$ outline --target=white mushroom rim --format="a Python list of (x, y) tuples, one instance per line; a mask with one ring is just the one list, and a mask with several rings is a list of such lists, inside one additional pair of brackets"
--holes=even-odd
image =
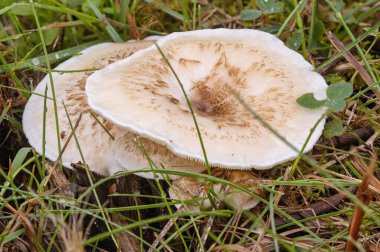
[[(175, 33), (158, 40), (157, 44), (161, 49), (181, 81), (194, 110), (204, 143), (210, 165), (221, 167), (243, 169), (268, 169), (278, 164), (295, 158), (298, 154), (267, 129), (240, 104), (229, 91), (229, 87), (237, 91), (240, 97), (277, 132), (298, 149), (302, 148), (312, 128), (325, 112), (325, 108), (309, 110), (297, 104), (296, 99), (306, 93), (313, 93), (317, 99), (324, 99), (327, 85), (322, 76), (313, 71), (312, 67), (302, 56), (288, 48), (275, 35), (255, 30), (240, 30), (217, 29)], [(130, 57), (110, 65), (94, 74), (88, 79), (86, 87), (89, 105), (95, 110), (114, 123), (167, 146), (174, 153), (178, 155), (204, 161), (203, 155), (193, 120), (184, 96), (174, 75), (155, 45), (136, 53)], [(324, 118), (316, 127), (304, 151), (309, 151), (321, 135), (324, 124)]]
[[(112, 135), (116, 135), (120, 132), (126, 133), (126, 130), (119, 128), (103, 118), (99, 117), (95, 120), (88, 105), (85, 90), (86, 79), (92, 74), (92, 70), (84, 71), (63, 73), (55, 72), (52, 75), (55, 91), (55, 96), (57, 103), (59, 131), (60, 141), (62, 145), (68, 141), (71, 130), (69, 119), (72, 123), (76, 122), (82, 113), (82, 118), (75, 132), (82, 152), (85, 160), (91, 170), (103, 175), (107, 176), (116, 172), (125, 170), (125, 168), (135, 164), (135, 159), (129, 163), (125, 163), (123, 167), (119, 166), (116, 161), (111, 150), (111, 146), (113, 141), (108, 132)], [(58, 65), (54, 70), (62, 70), (93, 69), (102, 68), (111, 63), (124, 58), (137, 51), (153, 44), (153, 41), (140, 41), (142, 42), (122, 43), (103, 43), (92, 46), (80, 52), (80, 54), (69, 59)], [(40, 83), (36, 87), (33, 94), (28, 101), (25, 107), (23, 115), (23, 131), (31, 146), (33, 146), (38, 153), (42, 154), (44, 149), (42, 140), (44, 131), (44, 90), (48, 86), (47, 97), (53, 97), (49, 78), (47, 74)], [(49, 159), (53, 161), (59, 157), (57, 131), (54, 110), (54, 102), (51, 98), (46, 100), (45, 145), (45, 156)], [(72, 163), (76, 163), (83, 160), (78, 148), (75, 139), (72, 137), (61, 157), (63, 166), (70, 168)], [(65, 106), (60, 102), (64, 100)], [(67, 110), (69, 118), (65, 115)]]

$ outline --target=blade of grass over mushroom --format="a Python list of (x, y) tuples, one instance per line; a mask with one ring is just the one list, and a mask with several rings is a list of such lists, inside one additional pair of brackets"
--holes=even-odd
[[(271, 125), (266, 122), (263, 118), (251, 108), (248, 105), (240, 96), (234, 89), (227, 85), (226, 86), (230, 92), (240, 104), (242, 104), (246, 110), (250, 112), (260, 123), (278, 138), (294, 151), (300, 154), (300, 150), (297, 148), (290, 142), (282, 136), (276, 130), (271, 127)], [(305, 154), (302, 154), (302, 159), (311, 165), (311, 166), (316, 167), (318, 166), (317, 161), (313, 159)]]
[[(201, 147), (204, 159), (204, 161), (208, 174), (211, 174), (211, 171), (207, 156), (206, 150), (203, 141), (200, 129), (194, 112), (189, 98), (184, 88), (184, 87), (177, 74), (174, 70), (172, 66), (159, 46), (158, 46), (156, 42), (155, 45), (159, 52), (174, 75), (177, 81), (186, 100), (187, 105), (190, 111), (194, 124)], [(210, 201), (214, 208), (216, 208), (215, 200), (214, 200), (213, 196), (208, 193), (207, 195)], [(213, 185), (211, 182), (210, 188), (211, 194), (215, 194)]]
[(115, 140), (115, 138), (112, 134), (104, 125), (104, 124), (100, 122), (98, 118), (93, 112), (93, 111), (88, 112), (91, 114), (91, 115), (95, 120), (102, 128), (110, 137), (113, 140)]
[(46, 121), (47, 103), (47, 97), (48, 85), (46, 85), (45, 88), (43, 106), (43, 112), (42, 135), (42, 170), (45, 171), (46, 171), (46, 166), (45, 168), (46, 161), (45, 157), (46, 153)]
[(87, 2), (97, 17), (101, 23), (105, 25), (105, 28), (109, 35), (115, 43), (116, 42), (124, 42), (123, 40), (117, 32), (108, 21), (107, 19), (92, 2), (92, 0), (87, 0)]
[[(54, 108), (55, 125), (57, 134), (57, 147), (59, 153), (61, 151), (59, 123), (57, 104), (55, 93), (53, 78), (51, 72), (48, 73), (48, 74), (50, 82), (50, 89), (51, 89)], [(44, 39), (38, 17), (35, 9), (33, 0), (29, 0), (30, 4), (31, 3), (33, 15), (37, 26), (38, 32), (41, 42), (44, 54), (47, 67), (48, 70), (51, 70), (50, 63), (48, 56), (48, 54)], [(62, 165), (61, 161), (60, 163), (60, 167)]]
[(197, 133), (202, 150), (203, 155), (204, 159), (205, 165), (209, 174), (211, 174), (210, 170), (210, 166), (208, 160), (206, 150), (203, 141), (199, 126), (197, 122), (197, 120), (190, 101), (184, 88), (178, 76), (163, 52), (162, 51), (160, 47), (159, 47), (156, 42), (155, 45), (161, 55), (165, 61), (165, 62), (169, 67), (174, 75), (177, 81), (186, 100), (187, 105), (190, 111)]
[[(83, 68), (85, 69), (68, 70), (58, 70), (54, 69), (50, 70), (50, 72), (55, 73), (53, 72), (60, 73), (78, 73), (82, 72), (95, 71), (100, 70), (100, 68)], [(29, 68), (37, 70), (43, 72), (48, 73), (49, 71), (45, 68), (32, 65), (25, 63)]]
[[(82, 162), (85, 168), (86, 174), (91, 186), (93, 186), (93, 181), (86, 162), (77, 137), (75, 130), (71, 121), (70, 116), (65, 105), (63, 101), (62, 102), (71, 130), (75, 133), (73, 135), (79, 152), (82, 160)], [(94, 187), (92, 191), (93, 193), (95, 198), (98, 205), (99, 209), (101, 209), (101, 214), (104, 219), (107, 219), (101, 204), (97, 193)], [(111, 238), (118, 249), (119, 246), (113, 234), (111, 234)], [(105, 224), (109, 232), (111, 232), (111, 228), (106, 220)], [(79, 198), (82, 199), (84, 198)]]
[[(167, 199), (166, 194), (161, 185), (156, 175), (156, 168), (154, 167), (157, 167), (153, 162), (149, 155), (149, 154), (145, 148), (144, 144), (140, 141), (138, 139), (138, 144), (141, 149), (143, 152), (149, 163), (150, 168), (152, 171), (154, 175), (154, 179), (160, 192), (160, 194), (165, 204), (170, 216), (174, 215), (173, 214), (172, 210), (169, 205)], [(182, 243), (186, 251), (189, 251), (189, 249), (184, 238), (176, 221), (172, 218), (173, 223), (175, 227), (175, 228), (179, 235)], [(164, 175), (165, 180), (170, 183), (168, 178)], [(195, 224), (194, 225), (196, 232), (197, 228)], [(192, 223), (194, 223), (192, 219)], [(195, 233), (197, 233), (199, 236), (198, 232)]]

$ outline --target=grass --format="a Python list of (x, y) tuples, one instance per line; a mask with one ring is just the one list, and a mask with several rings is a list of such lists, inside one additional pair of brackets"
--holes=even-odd
[[(372, 160), (379, 157), (380, 150), (379, 129), (380, 104), (372, 90), (379, 87), (380, 72), (379, 1), (304, 0), (267, 1), (274, 6), (263, 5), (264, 1), (183, 1), (96, 0), (76, 1), (40, 0), (28, 1), (2, 0), (0, 4), (0, 182), (0, 250), (65, 251), (74, 244), (77, 250), (98, 251), (168, 250), (177, 251), (239, 251), (265, 248), (269, 251), (306, 251), (310, 250), (333, 251), (344, 250), (349, 236), (349, 228), (355, 207), (359, 206), (364, 212), (357, 239), (352, 241), (358, 251), (375, 251), (380, 249), (380, 196), (380, 173), (377, 160), (367, 190), (361, 183)], [(70, 189), (58, 189), (50, 182), (59, 180), (48, 171), (54, 164), (30, 148), (23, 134), (21, 122), (23, 109), (35, 86), (45, 74), (51, 75), (56, 65), (91, 45), (104, 41), (119, 42), (151, 35), (162, 35), (177, 31), (217, 27), (261, 29), (275, 34), (292, 48), (302, 54), (324, 77), (329, 84), (345, 81), (354, 84), (354, 94), (348, 98), (345, 111), (327, 114), (327, 120), (338, 119), (344, 124), (344, 135), (331, 138), (322, 137), (313, 151), (269, 170), (257, 172), (260, 178), (258, 182), (266, 197), (253, 193), (241, 185), (207, 174), (161, 170), (154, 172), (200, 178), (212, 185), (219, 183), (233, 187), (258, 199), (260, 204), (251, 211), (237, 211), (214, 202), (212, 210), (202, 209), (197, 213), (178, 211), (174, 205), (182, 202), (171, 201), (166, 195), (170, 180), (147, 180), (126, 172), (103, 178), (86, 170), (63, 170)], [(244, 21), (239, 18), (242, 10), (258, 9), (264, 14), (252, 21)], [(346, 47), (338, 53), (326, 34), (330, 30)], [(343, 58), (349, 50), (363, 69), (358, 70)], [(356, 197), (354, 188), (363, 188), (370, 201), (364, 202)], [(374, 83), (365, 83), (359, 71), (366, 71)], [(151, 167), (134, 172), (149, 172), (158, 165), (150, 161)], [(370, 125), (374, 132), (362, 132), (366, 125)], [(211, 190), (208, 199), (215, 202), (215, 192)], [(157, 245), (152, 247), (157, 236), (161, 237)], [(271, 11), (272, 6), (280, 9)], [(85, 72), (91, 69), (78, 69)], [(162, 231), (168, 225), (166, 233)]]

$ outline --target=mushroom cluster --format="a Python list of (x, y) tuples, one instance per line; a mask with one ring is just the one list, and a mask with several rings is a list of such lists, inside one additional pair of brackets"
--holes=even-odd
[[(114, 62), (128, 57), (137, 51), (145, 48), (153, 44), (154, 40), (149, 39), (144, 41), (130, 41), (126, 43), (103, 43), (87, 48), (78, 55), (58, 65), (52, 75), (55, 97), (55, 101), (52, 99), (53, 95), (48, 75), (38, 84), (26, 105), (23, 116), (23, 130), (31, 146), (35, 148), (38, 153), (42, 154), (45, 148), (45, 156), (51, 160), (56, 160), (60, 155), (58, 140), (62, 146), (68, 141), (67, 145), (61, 157), (63, 166), (70, 168), (71, 164), (85, 161), (91, 170), (101, 175), (107, 176), (120, 171), (138, 169), (145, 169), (149, 166), (144, 154), (137, 148), (135, 139), (131, 133), (115, 125), (92, 111), (87, 102), (85, 87), (88, 77), (93, 73), (92, 69), (100, 69)], [(173, 170), (190, 169), (199, 172), (204, 170), (203, 166), (194, 166), (192, 162), (189, 163), (187, 159), (175, 158), (167, 151), (165, 147), (142, 138), (143, 143), (150, 143), (149, 151), (156, 154), (153, 159), (158, 162), (166, 161), (166, 167)], [(128, 159), (124, 159), (121, 167), (117, 162), (112, 150), (114, 145), (124, 144), (120, 147), (129, 151)], [(72, 131), (71, 125), (76, 121), (81, 117), (79, 124), (75, 131), (79, 147), (74, 138), (68, 139)], [(57, 106), (58, 122), (56, 125), (54, 102)], [(152, 178), (151, 174), (141, 172), (141, 176)], [(47, 98), (43, 96), (47, 87)], [(119, 135), (124, 137), (118, 141)], [(86, 71), (77, 71), (85, 68)], [(81, 152), (84, 159), (82, 161)]]
[[(120, 44), (112, 43), (101, 44), (84, 50), (81, 55), (68, 60), (56, 68), (62, 70), (104, 68), (93, 73), (89, 71), (61, 74), (53, 73), (56, 101), (59, 117), (59, 134), (63, 143), (72, 130), (64, 112), (65, 106), (72, 122), (82, 114), (82, 118), (76, 131), (82, 152), (91, 170), (106, 175), (125, 170), (138, 170), (151, 167), (157, 169), (184, 170), (195, 172), (205, 172), (205, 159), (199, 138), (203, 140), (208, 162), (214, 168), (237, 169), (241, 171), (213, 170), (215, 174), (260, 194), (260, 190), (256, 186), (248, 185), (254, 181), (254, 175), (246, 169), (267, 169), (296, 157), (298, 153), (273, 134), (273, 129), (299, 150), (309, 136), (311, 129), (324, 113), (323, 108), (310, 111), (298, 105), (295, 100), (305, 93), (313, 93), (317, 99), (323, 99), (327, 85), (323, 78), (313, 71), (312, 67), (302, 56), (286, 47), (276, 36), (256, 30), (240, 30), (217, 29), (175, 33), (158, 39), (155, 45), (152, 41), (132, 42)], [(33, 94), (25, 109), (23, 120), (25, 133), (30, 143), (38, 152), (42, 153), (42, 135), (46, 126), (46, 156), (54, 161), (59, 155), (57, 135), (54, 113), (54, 101)], [(185, 177), (174, 181), (169, 196), (182, 199), (205, 195), (208, 187), (198, 180)], [(244, 209), (249, 209), (258, 203), (257, 199), (246, 195), (237, 196), (231, 187), (215, 184), (215, 190), (220, 198)], [(75, 141), (71, 140), (61, 158), (66, 167), (81, 160)], [(322, 120), (310, 137), (304, 152), (309, 151), (321, 135), (324, 124)], [(36, 87), (35, 93), (43, 94), (47, 84), (49, 97), (52, 97), (48, 77)], [(237, 98), (237, 94), (259, 117), (252, 115)], [(154, 173), (142, 173), (136, 174), (153, 179)], [(44, 102), (47, 106), (45, 127), (44, 122)], [(199, 204), (206, 208), (208, 203), (204, 201)], [(195, 194), (192, 186), (200, 192)], [(178, 178), (171, 174), (170, 179)], [(199, 136), (195, 119), (200, 131)], [(164, 178), (157, 172), (158, 178)]]

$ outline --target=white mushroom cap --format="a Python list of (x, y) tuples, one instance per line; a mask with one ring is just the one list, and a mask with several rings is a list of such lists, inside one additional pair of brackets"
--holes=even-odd
[[(142, 144), (145, 150), (154, 164), (152, 168), (158, 171), (156, 174), (157, 178), (163, 179), (163, 176), (159, 173), (159, 169), (164, 169), (197, 172), (201, 172), (205, 170), (205, 166), (202, 163), (179, 157), (173, 154), (169, 149), (150, 140), (145, 138), (141, 138), (137, 139), (133, 133), (127, 132), (115, 140), (112, 146), (114, 152), (114, 156), (119, 165), (124, 168), (131, 171), (150, 168), (148, 157), (144, 154), (144, 150), (140, 149), (138, 144)], [(153, 172), (142, 172), (133, 174), (150, 179), (154, 178)], [(168, 175), (170, 179), (175, 179), (179, 176), (173, 175)]]
[[(326, 82), (301, 55), (285, 46), (278, 38), (270, 34), (255, 30), (239, 30), (217, 29), (175, 33), (156, 41), (181, 81), (195, 112), (207, 153), (209, 163), (214, 166), (243, 169), (253, 168), (265, 169), (294, 158), (299, 155), (267, 129), (242, 106), (230, 92), (229, 87), (238, 92), (242, 99), (268, 123), (275, 130), (296, 147), (301, 149), (311, 129), (324, 112), (324, 108), (311, 111), (297, 104), (296, 99), (306, 93), (314, 93), (317, 99), (325, 99)], [(176, 79), (155, 45), (154, 45), (91, 75), (87, 82), (86, 89), (90, 106), (96, 111), (116, 124), (165, 145), (173, 152), (178, 155), (204, 161), (203, 155), (193, 120), (184, 96)], [(309, 151), (321, 135), (324, 124), (324, 119), (316, 128), (305, 150)]]
[[(199, 202), (195, 199), (206, 197), (207, 193), (210, 189), (207, 183), (198, 178), (188, 177), (183, 177), (174, 181), (169, 189), (169, 194), (171, 199), (179, 199), (183, 201), (194, 199), (194, 204), (192, 201), (187, 207), (190, 212), (198, 212), (201, 206), (204, 208), (210, 208), (211, 204), (208, 198)], [(219, 200), (223, 200), (236, 209), (248, 210), (256, 206), (260, 202), (257, 198), (234, 187), (227, 185), (217, 183), (213, 183), (214, 191), (217, 195)], [(225, 179), (241, 186), (259, 196), (263, 194), (262, 190), (257, 185), (255, 182), (256, 176), (252, 173), (248, 171), (231, 170), (229, 171), (217, 169), (213, 169), (212, 172), (213, 176)], [(175, 206), (178, 208), (182, 205), (179, 204)]]
[[(85, 84), (92, 71), (85, 72), (76, 72), (60, 74), (56, 72), (52, 73), (57, 103), (61, 144), (62, 146), (66, 141), (71, 132), (71, 128), (63, 106), (61, 102), (63, 100), (67, 108), (73, 126), (82, 112), (82, 118), (76, 131), (80, 146), (85, 159), (91, 170), (103, 175), (110, 175), (111, 171), (124, 170), (118, 166), (113, 156), (111, 149), (112, 138), (109, 135), (96, 121), (89, 112), (91, 110), (88, 105), (85, 90)], [(55, 70), (75, 70), (84, 69), (101, 68), (113, 62), (127, 57), (139, 50), (147, 47), (155, 41), (143, 41), (132, 43), (105, 43), (96, 45), (83, 50), (79, 56), (75, 56), (59, 65)], [(33, 94), (26, 105), (23, 116), (23, 130), (30, 144), (35, 148), (37, 152), (42, 153), (43, 120), (44, 98), (40, 96)], [(53, 102), (51, 99), (47, 99), (46, 124), (46, 157), (51, 160), (56, 160), (59, 154), (58, 149)], [(62, 157), (62, 162), (65, 167), (70, 167), (72, 163), (76, 163), (82, 160), (73, 137), (69, 143)], [(37, 86), (34, 92), (43, 96), (47, 84), (48, 87), (48, 97), (52, 98), (49, 76), (46, 76)], [(110, 133), (114, 136), (121, 130), (108, 121), (98, 115), (98, 119)]]

